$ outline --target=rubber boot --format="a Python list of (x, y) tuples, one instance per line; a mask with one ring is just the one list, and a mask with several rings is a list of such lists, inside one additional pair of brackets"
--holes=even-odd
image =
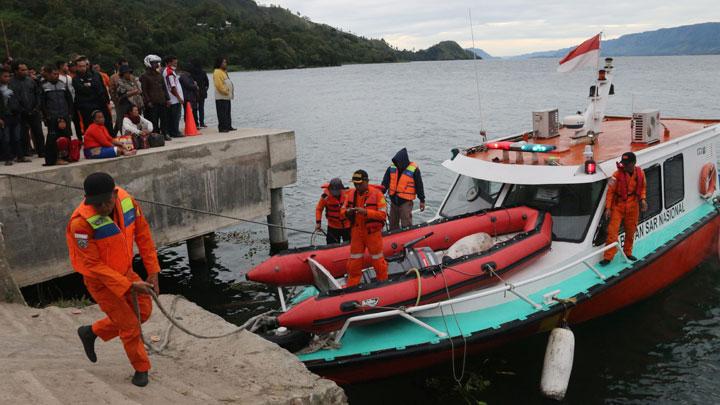
[(132, 384), (133, 384), (139, 387), (144, 387), (148, 385), (149, 381), (148, 376), (148, 372), (142, 372), (136, 371), (132, 379)]
[(94, 347), (97, 336), (92, 330), (91, 325), (85, 325), (78, 328), (77, 332), (82, 343), (86, 354), (89, 360), (93, 363), (97, 363), (97, 358)]

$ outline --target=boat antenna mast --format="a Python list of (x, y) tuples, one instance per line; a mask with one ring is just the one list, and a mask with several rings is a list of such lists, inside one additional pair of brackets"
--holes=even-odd
[(482, 102), (479, 81), (479, 73), (478, 69), (477, 56), (475, 44), (473, 22), (472, 17), (471, 8), (468, 8), (469, 21), (472, 45), (472, 49), (474, 70), (476, 90), (477, 96), (479, 117), (480, 123), (480, 129), (479, 133), (484, 144), (487, 140), (487, 134), (484, 125), (484, 120), (482, 106)]

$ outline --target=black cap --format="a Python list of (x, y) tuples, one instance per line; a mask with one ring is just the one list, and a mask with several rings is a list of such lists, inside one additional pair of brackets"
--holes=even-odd
[(369, 181), (368, 173), (361, 169), (360, 170), (356, 170), (353, 175), (351, 181), (354, 183), (360, 183), (364, 181)]
[(334, 178), (330, 180), (328, 189), (333, 196), (338, 197), (340, 196), (343, 189), (345, 189), (345, 188), (340, 178)]
[(130, 66), (126, 65), (121, 65), (119, 68), (119, 74), (122, 75), (128, 72), (132, 73), (133, 71), (133, 70)]
[(623, 154), (621, 158), (621, 162), (625, 164), (635, 164), (637, 160), (636, 155), (632, 152), (627, 152)]
[(88, 175), (84, 181), (85, 199), (85, 204), (99, 204), (108, 201), (112, 195), (112, 194), (115, 189), (115, 184), (113, 178), (108, 174), (101, 171)]

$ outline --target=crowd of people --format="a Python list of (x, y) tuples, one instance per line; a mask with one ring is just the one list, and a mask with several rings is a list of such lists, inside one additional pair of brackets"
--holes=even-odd
[[(137, 149), (153, 146), (162, 146), (166, 141), (185, 136), (179, 127), (184, 113), (186, 122), (191, 116), (196, 128), (205, 128), (205, 102), (208, 97), (211, 83), (200, 62), (195, 61), (181, 67), (174, 56), (162, 57), (150, 54), (144, 58), (145, 71), (138, 76), (125, 58), (120, 58), (114, 65), (112, 74), (106, 73), (99, 64), (92, 64), (87, 56), (73, 55), (69, 62), (61, 61), (43, 66), (39, 72), (21, 60), (5, 59), (0, 70), (0, 156), (6, 165), (30, 162), (33, 155), (45, 159), (45, 165), (67, 164), (79, 160), (81, 153), (87, 159), (107, 158), (134, 154)], [(234, 97), (234, 88), (227, 72), (227, 59), (220, 57), (214, 62), (213, 83), (220, 132), (234, 131), (231, 122), (231, 102)]]

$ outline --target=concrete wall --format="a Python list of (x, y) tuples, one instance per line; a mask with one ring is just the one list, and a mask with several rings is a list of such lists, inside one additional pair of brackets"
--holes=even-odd
[[(224, 134), (206, 132), (203, 136), (173, 140), (164, 147), (142, 151), (136, 156), (96, 161), (85, 160), (66, 166), (42, 167), (38, 158), (33, 164), (19, 164), (9, 167), (0, 167), (0, 221), (3, 225), (7, 258), (14, 279), (19, 286), (26, 286), (71, 273), (64, 233), (70, 214), (82, 199), (84, 192), (2, 175), (8, 173), (81, 187), (84, 177), (95, 171), (105, 171), (115, 177), (117, 183), (137, 198), (215, 212), (235, 217), (251, 219), (266, 216), (270, 211), (270, 188), (278, 188), (296, 182), (296, 152), (294, 131), (246, 129)], [(150, 221), (156, 243), (160, 246), (181, 241), (231, 225), (237, 221), (143, 203), (139, 203)]]

